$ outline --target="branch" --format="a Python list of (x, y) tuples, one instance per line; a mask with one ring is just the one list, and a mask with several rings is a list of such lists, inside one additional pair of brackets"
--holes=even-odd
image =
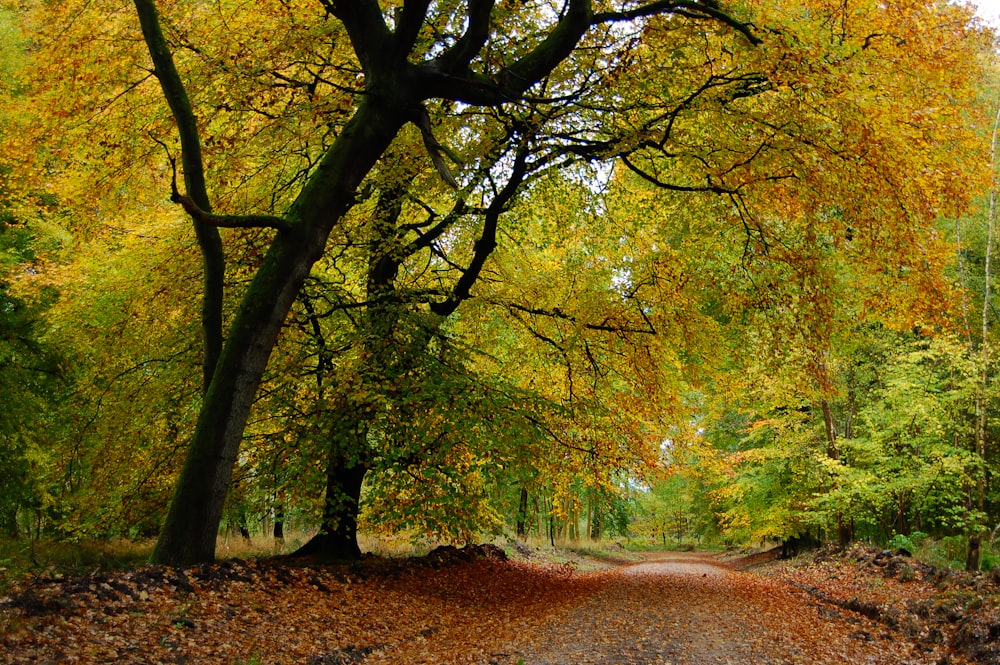
[(329, 13), (339, 19), (344, 25), (347, 31), (353, 48), (367, 76), (372, 76), (373, 69), (377, 69), (376, 63), (389, 55), (389, 42), (391, 35), (383, 17), (382, 11), (377, 0), (320, 0)]
[(199, 135), (193, 109), (159, 24), (159, 20), (153, 0), (134, 0), (141, 27), (154, 67), (154, 73), (159, 81), (166, 100), (175, 120), (180, 137), (185, 186), (192, 197), (203, 210), (210, 210), (204, 174)]
[(427, 10), (430, 4), (430, 0), (404, 0), (402, 8), (398, 13), (393, 39), (393, 56), (396, 61), (405, 61), (415, 43), (426, 17)]
[[(168, 153), (168, 158), (172, 167), (171, 192), (171, 201), (180, 205), (196, 223), (211, 227), (236, 228), (273, 228), (280, 231), (288, 230), (290, 226), (286, 219), (281, 217), (266, 215), (234, 216), (230, 215), (215, 215), (200, 208), (191, 197), (180, 193), (177, 186), (176, 169), (175, 159)], [(162, 145), (166, 148), (164, 143), (156, 141)]]
[[(144, 40), (153, 63), (154, 71), (177, 126), (180, 139), (186, 191), (190, 194), (196, 207), (207, 213), (211, 210), (205, 179), (198, 128), (193, 109), (161, 29), (154, 0), (134, 0)], [(195, 218), (194, 228), (204, 263), (204, 289), (202, 303), (202, 326), (205, 344), (203, 363), (203, 389), (207, 390), (222, 350), (222, 311), (224, 294), (225, 256), (218, 228), (198, 222)], [(176, 169), (174, 169), (174, 181), (176, 190)]]
[(513, 99), (519, 98), (526, 91), (549, 74), (574, 51), (580, 40), (590, 27), (593, 14), (590, 0), (570, 0), (565, 13), (548, 36), (531, 51), (509, 67), (501, 71), (499, 77), (504, 95)]
[(280, 231), (288, 231), (291, 226), (285, 218), (271, 215), (219, 215), (207, 213), (199, 208), (192, 199), (175, 191), (171, 197), (172, 201), (181, 205), (191, 218), (198, 222), (209, 226), (225, 228), (270, 228)]
[(447, 230), (459, 219), (469, 211), (464, 198), (458, 200), (448, 214), (436, 224), (425, 232), (420, 234), (403, 253), (408, 256), (423, 248), (428, 247)]
[[(642, 314), (648, 328), (638, 328), (626, 326), (609, 325), (606, 320), (599, 324), (586, 323), (582, 324), (583, 328), (591, 330), (608, 332), (656, 335), (657, 331), (647, 317)], [(578, 320), (576, 316), (565, 312), (557, 307), (550, 309), (533, 308), (515, 303), (497, 303), (502, 304), (510, 310), (514, 310), (536, 316), (543, 316), (565, 320), (577, 324)]]
[(632, 171), (648, 182), (656, 186), (669, 191), (684, 192), (711, 192), (719, 194), (734, 194), (737, 190), (732, 190), (716, 185), (709, 184), (704, 186), (695, 186), (677, 185), (665, 182), (641, 169), (629, 160), (628, 155), (623, 154), (618, 156), (626, 166)]
[(696, 19), (711, 19), (719, 21), (732, 28), (741, 34), (753, 45), (759, 45), (764, 42), (752, 32), (750, 24), (739, 21), (721, 10), (716, 2), (709, 0), (702, 1), (694, 0), (659, 0), (629, 10), (614, 12), (601, 12), (593, 16), (592, 25), (614, 22), (622, 22), (667, 13), (679, 14)]
[(471, 288), (478, 279), (488, 257), (497, 246), (496, 236), (499, 219), (508, 204), (515, 196), (528, 172), (527, 158), (529, 151), (526, 138), (515, 157), (511, 175), (503, 189), (499, 192), (487, 208), (482, 232), (479, 239), (475, 244), (472, 259), (455, 286), (451, 296), (446, 301), (431, 304), (431, 310), (436, 314), (446, 317), (453, 313), (461, 302), (471, 297)]
[(474, 72), (468, 66), (488, 39), (488, 21), (493, 2), (481, 1), (469, 4), (470, 25), (465, 34), (452, 48), (418, 69), (425, 79), (421, 82), (421, 96), (425, 99), (437, 97), (478, 105), (493, 106), (522, 98), (525, 92), (542, 80), (571, 55), (590, 26), (593, 13), (590, 0), (569, 0), (566, 10), (549, 34), (530, 51), (508, 67), (501, 69), (492, 79)]
[(424, 145), (437, 171), (446, 184), (455, 189), (459, 189), (459, 185), (449, 169), (442, 156), (442, 152), (448, 152), (449, 156), (455, 159), (450, 152), (445, 150), (433, 135), (430, 118), (426, 107), (419, 105), (414, 123), (420, 129)]
[(438, 65), (447, 71), (466, 68), (471, 61), (482, 49), (488, 41), (490, 29), (490, 18), (496, 0), (469, 0), (467, 13), (468, 21), (466, 31), (458, 41), (437, 59)]

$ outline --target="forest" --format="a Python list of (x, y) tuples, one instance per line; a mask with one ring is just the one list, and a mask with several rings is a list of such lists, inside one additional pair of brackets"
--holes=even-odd
[(214, 561), (220, 539), (275, 535), (288, 550), (336, 560), (360, 557), (359, 534), (459, 545), (507, 537), (552, 542), (614, 539), (644, 545), (711, 547), (790, 542), (867, 542), (907, 549), (936, 546), (972, 571), (1000, 565), (1000, 324), (996, 301), (998, 78), (995, 35), (967, 6), (929, 0), (522, 0), (133, 0), (19, 0), (0, 7), (0, 387), (0, 530), (7, 541), (145, 541), (155, 562), (178, 565)]

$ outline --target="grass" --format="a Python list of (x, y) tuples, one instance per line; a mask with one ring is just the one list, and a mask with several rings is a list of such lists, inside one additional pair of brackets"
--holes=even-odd
[[(120, 540), (70, 542), (62, 541), (0, 538), (0, 593), (5, 592), (13, 580), (28, 575), (44, 573), (78, 576), (100, 571), (133, 569), (148, 563), (155, 542)], [(499, 537), (492, 542), (501, 547), (513, 558), (521, 558), (534, 562), (568, 566), (584, 570), (641, 558), (629, 547), (616, 541), (560, 541), (552, 548), (547, 539), (529, 538), (526, 543), (528, 555), (524, 555), (512, 539)], [(217, 547), (217, 558), (222, 559), (263, 557), (291, 553), (314, 535), (306, 530), (288, 533), (284, 541), (276, 541), (272, 537), (256, 536), (248, 541), (239, 536), (220, 536)], [(408, 534), (394, 535), (360, 534), (359, 541), (362, 551), (386, 558), (404, 558), (425, 555), (439, 544), (428, 540), (415, 540)]]
[(118, 570), (142, 566), (149, 558), (153, 545), (152, 541), (136, 542), (124, 540), (69, 542), (21, 539), (0, 539), (0, 591), (5, 590), (12, 580), (25, 575), (45, 571), (66, 575), (81, 575), (98, 570)]

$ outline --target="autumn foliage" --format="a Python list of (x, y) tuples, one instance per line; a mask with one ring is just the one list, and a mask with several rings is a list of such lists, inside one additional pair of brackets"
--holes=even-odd
[(984, 435), (970, 438), (967, 415), (994, 398), (984, 378), (989, 334), (975, 340), (966, 314), (980, 287), (969, 277), (989, 256), (986, 240), (946, 221), (970, 215), (991, 182), (988, 135), (992, 36), (963, 6), (928, 2), (585, 2), (504, 4), (489, 2), (228, 2), (69, 0), (8, 9), (3, 18), (23, 46), (1, 54), (12, 73), (3, 83), (4, 311), (22, 313), (0, 321), (9, 339), (2, 379), (31, 420), (1, 420), (12, 499), (0, 506), (6, 530), (75, 538), (160, 535), (156, 560), (176, 564), (212, 561), (220, 527), (234, 534), (294, 525), (310, 535), (308, 553), (333, 558), (358, 557), (357, 528), (462, 544), (498, 532), (556, 538), (694, 535), (726, 542), (803, 536), (888, 539), (913, 532), (981, 539), (997, 512), (986, 465), (997, 453)]

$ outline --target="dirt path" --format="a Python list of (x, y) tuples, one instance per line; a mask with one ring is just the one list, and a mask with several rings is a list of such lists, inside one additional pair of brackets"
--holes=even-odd
[(647, 561), (621, 568), (610, 582), (581, 605), (554, 619), (538, 639), (512, 654), (512, 663), (521, 657), (526, 665), (653, 664), (681, 665), (819, 663), (881, 663), (894, 665), (931, 662), (881, 627), (864, 618), (818, 605), (806, 595), (779, 583), (727, 568), (710, 555), (677, 553), (652, 555)]

